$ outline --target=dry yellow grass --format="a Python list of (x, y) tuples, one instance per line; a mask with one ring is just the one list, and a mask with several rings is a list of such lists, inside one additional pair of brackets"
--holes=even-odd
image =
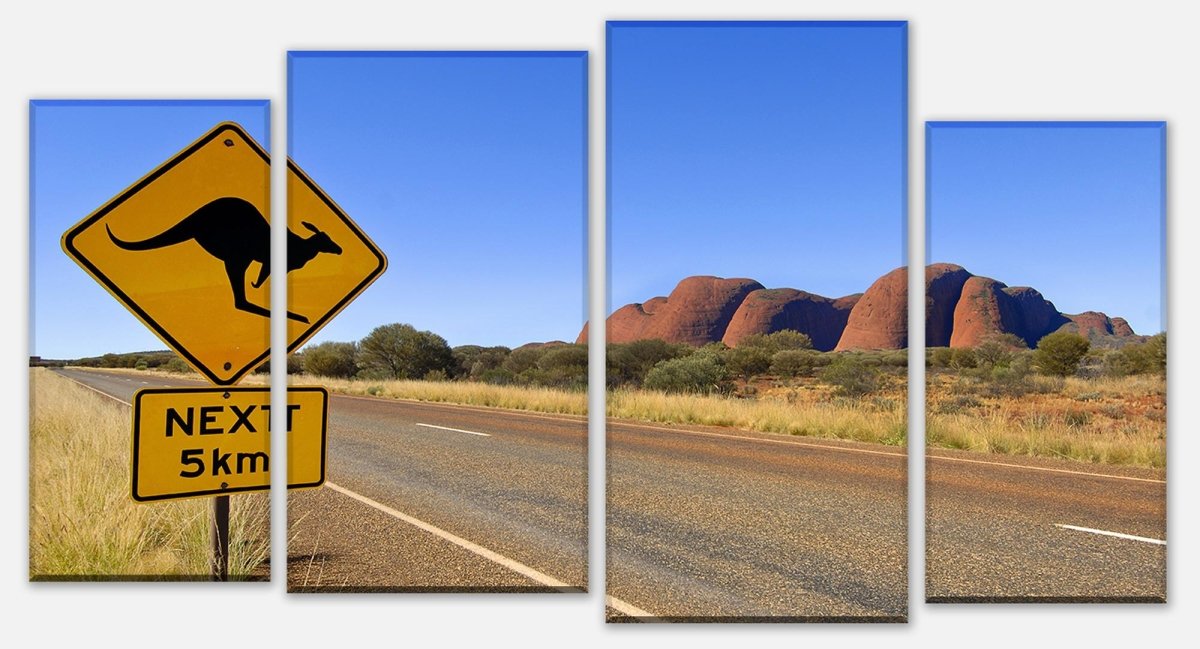
[(752, 399), (705, 395), (671, 394), (639, 390), (619, 390), (608, 393), (608, 416), (654, 422), (722, 426), (762, 432), (901, 445), (905, 443), (907, 426), (904, 396), (881, 396), (853, 399), (833, 397), (824, 386), (804, 385), (772, 389)]
[(587, 397), (585, 392), (581, 392), (532, 387), (522, 387), (471, 382), (343, 379), (307, 376), (291, 377), (296, 384), (315, 384), (322, 385), (335, 392), (354, 395), (368, 395), (389, 398), (513, 409), (560, 414), (587, 415)]
[[(642, 390), (618, 390), (607, 393), (607, 414), (612, 417), (652, 422), (724, 426), (764, 432), (898, 444), (905, 443), (906, 421), (903, 395), (852, 400), (832, 397), (827, 389), (808, 387), (779, 388), (753, 400), (718, 396), (667, 394)], [(338, 393), (526, 410), (546, 413), (586, 415), (586, 393), (551, 389), (495, 385), (468, 382), (380, 381), (294, 376), (295, 382), (320, 384)]]
[[(130, 409), (40, 368), (30, 370), (30, 578), (36, 580), (189, 579), (208, 578), (210, 554), (209, 521), (210, 499), (195, 499), (137, 505), (130, 497)], [(269, 501), (265, 492), (231, 496), (230, 549), (230, 574), (232, 579), (245, 579), (262, 573), (262, 563), (269, 555)]]
[(1033, 377), (1035, 390), (1027, 394), (1005, 395), (986, 390), (986, 385), (976, 379), (936, 373), (930, 377), (927, 392), (927, 442), (930, 446), (1023, 455), (1056, 457), (1096, 463), (1143, 466), (1159, 468), (1165, 466), (1165, 380), (1157, 375), (1091, 379), (1072, 378), (1061, 380)]

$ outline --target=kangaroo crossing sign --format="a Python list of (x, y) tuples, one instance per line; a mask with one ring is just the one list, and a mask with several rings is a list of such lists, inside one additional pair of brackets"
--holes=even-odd
[[(65, 232), (61, 245), (69, 255), (160, 338), (214, 384), (232, 385), (268, 358), (270, 349), (269, 321), (270, 275), (270, 159), (266, 152), (235, 123), (221, 123)], [(289, 296), (287, 352), (298, 348), (379, 276), (386, 267), (386, 258), (378, 248), (320, 188), (289, 160), (287, 188), (290, 214), (287, 237), (287, 264)]]

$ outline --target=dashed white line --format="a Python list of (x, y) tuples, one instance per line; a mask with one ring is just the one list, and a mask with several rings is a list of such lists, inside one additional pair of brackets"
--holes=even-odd
[(334, 483), (326, 481), (324, 486), (329, 488), (420, 529), (452, 543), (477, 555), (498, 564), (545, 586), (564, 592), (582, 592), (581, 588), (569, 584), (537, 570), (435, 526), (429, 523), (422, 521)]
[(422, 423), (415, 423), (416, 426), (449, 431), (485, 437), (490, 437), (490, 434), (477, 432), (454, 428)]
[(609, 594), (606, 598), (606, 604), (610, 607), (625, 615), (636, 618), (643, 622), (660, 622), (665, 621), (660, 618), (644, 610)]
[(1167, 544), (1165, 540), (1151, 538), (1110, 531), (1064, 524), (1055, 524), (1056, 527), (1083, 532), (1113, 537), (1147, 543), (1165, 546)]

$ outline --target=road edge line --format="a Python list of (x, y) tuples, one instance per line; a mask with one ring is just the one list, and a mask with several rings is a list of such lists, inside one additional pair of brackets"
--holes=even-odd
[(605, 601), (607, 606), (627, 616), (635, 618), (643, 622), (664, 622), (667, 621), (627, 602), (611, 595), (606, 595)]
[(1130, 540), (1157, 545), (1166, 546), (1167, 542), (1163, 540), (1110, 531), (1058, 523), (1054, 523), (1056, 527), (1065, 529)]
[(569, 584), (468, 540), (378, 502), (327, 480), (324, 486), (420, 529), (434, 535), (541, 584), (565, 592), (585, 592), (582, 588)]
[(1166, 484), (1166, 480), (1162, 480), (1100, 473), (1077, 471), (1047, 467), (1030, 466), (1008, 463), (978, 460), (948, 456), (926, 454), (927, 458), (957, 462), (998, 466), (1020, 469), (1094, 477), (1161, 484)]

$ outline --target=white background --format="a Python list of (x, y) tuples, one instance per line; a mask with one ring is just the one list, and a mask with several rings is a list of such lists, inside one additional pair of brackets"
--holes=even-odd
[[(745, 641), (771, 646), (827, 641), (850, 646), (1040, 646), (1052, 644), (1171, 645), (1183, 642), (1200, 604), (1196, 558), (1196, 507), (1189, 497), (1200, 495), (1196, 361), (1195, 292), (1186, 288), (1197, 275), (1197, 180), (1200, 176), (1198, 28), (1186, 2), (765, 2), (526, 2), (442, 2), (434, 5), (348, 0), (276, 3), (215, 0), (200, 3), (112, 0), (79, 3), (21, 2), (7, 6), (0, 21), (0, 177), (4, 235), (0, 237), (5, 312), (3, 456), (0, 573), (6, 646), (102, 644), (231, 647), (282, 641), (282, 646), (414, 645), (484, 643), (646, 647), (675, 642), (710, 648)], [(1166, 119), (1169, 153), (1169, 327), (1171, 333), (1169, 423), (1169, 605), (1083, 605), (929, 606), (922, 602), (923, 486), (912, 484), (910, 624), (906, 625), (738, 625), (636, 628), (602, 623), (602, 531), (603, 439), (593, 421), (591, 593), (587, 595), (369, 595), (285, 596), (280, 569), (271, 584), (27, 584), (27, 518), (28, 100), (32, 98), (271, 98), (274, 102), (272, 150), (284, 151), (285, 50), (290, 49), (585, 49), (591, 51), (593, 253), (603, 249), (604, 19), (898, 19), (910, 21), (910, 211), (914, 216), (909, 258), (923, 260), (923, 121), (929, 119)], [(593, 314), (604, 310), (602, 294), (592, 296)], [(593, 267), (593, 287), (602, 287), (602, 269)], [(917, 477), (923, 462), (918, 453), (910, 465)], [(924, 339), (919, 321), (912, 339)]]

